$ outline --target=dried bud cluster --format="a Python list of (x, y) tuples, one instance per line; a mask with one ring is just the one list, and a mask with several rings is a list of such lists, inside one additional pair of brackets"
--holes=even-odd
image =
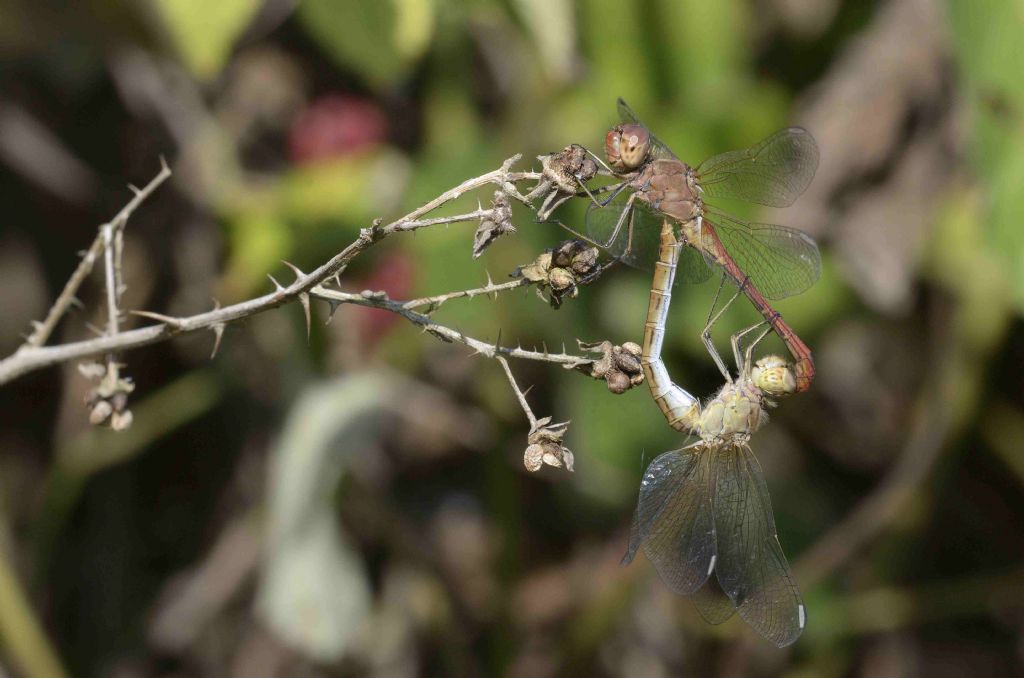
[(88, 392), (85, 403), (89, 411), (89, 422), (94, 425), (107, 425), (115, 431), (121, 431), (130, 427), (133, 420), (132, 412), (127, 408), (128, 395), (134, 390), (134, 383), (128, 378), (120, 378), (116, 368), (110, 369), (105, 365), (98, 363), (85, 363), (78, 366), (80, 373), (88, 379), (98, 380), (98, 384)]
[(538, 420), (528, 436), (528, 445), (524, 454), (524, 465), (529, 472), (536, 472), (545, 464), (558, 468), (564, 468), (572, 473), (574, 458), (572, 452), (562, 444), (562, 440), (567, 430), (569, 422), (551, 424), (551, 417), (545, 417)]
[(578, 286), (587, 283), (598, 267), (598, 249), (580, 240), (567, 240), (552, 250), (547, 250), (536, 258), (532, 263), (519, 267), (512, 273), (512, 277), (522, 277), (538, 285), (538, 295), (544, 298), (542, 291), (546, 288), (550, 290), (549, 302), (553, 308), (559, 308), (564, 297), (575, 298), (578, 294)]
[(546, 220), (554, 210), (577, 193), (583, 185), (597, 174), (599, 167), (586, 148), (577, 144), (571, 144), (559, 152), (537, 157), (542, 163), (542, 179), (531, 193), (532, 198), (546, 193), (546, 197), (537, 212), (538, 218), (542, 221)]
[(578, 144), (570, 144), (560, 152), (538, 157), (542, 164), (542, 175), (550, 181), (563, 193), (574, 194), (579, 190), (579, 185), (591, 179), (597, 174), (598, 166), (584, 147)]
[(473, 251), (473, 257), (477, 259), (487, 247), (500, 237), (516, 231), (512, 221), (512, 212), (509, 197), (501, 190), (495, 191), (492, 203), (491, 216), (482, 220), (475, 233)]
[(592, 343), (578, 342), (581, 349), (601, 354), (600, 358), (587, 365), (585, 371), (592, 377), (605, 380), (609, 391), (616, 394), (620, 394), (639, 384), (643, 383), (644, 377), (640, 359), (642, 351), (641, 347), (633, 342), (626, 342), (620, 346), (614, 345), (609, 341)]

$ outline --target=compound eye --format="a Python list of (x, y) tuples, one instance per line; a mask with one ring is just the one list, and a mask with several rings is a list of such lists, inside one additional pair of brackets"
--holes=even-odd
[(635, 124), (622, 125), (621, 133), (620, 154), (622, 164), (629, 169), (635, 169), (641, 166), (647, 159), (651, 146), (650, 133), (644, 126)]
[(606, 156), (610, 165), (613, 169), (621, 171), (628, 168), (623, 164), (621, 155), (622, 143), (622, 139), (621, 126), (617, 126), (610, 129), (606, 136), (605, 145)]

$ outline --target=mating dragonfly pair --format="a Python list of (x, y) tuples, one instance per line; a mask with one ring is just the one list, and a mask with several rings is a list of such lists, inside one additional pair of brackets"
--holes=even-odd
[[(806, 625), (805, 608), (776, 535), (770, 500), (761, 469), (749, 445), (750, 436), (767, 421), (766, 409), (779, 397), (806, 390), (815, 376), (811, 351), (767, 301), (797, 294), (809, 288), (820, 276), (820, 255), (814, 241), (804, 233), (783, 226), (743, 221), (705, 203), (704, 199), (731, 198), (773, 207), (789, 207), (810, 183), (818, 164), (818, 149), (810, 133), (798, 127), (784, 129), (752, 147), (715, 156), (692, 168), (680, 160), (644, 126), (622, 99), (618, 100), (621, 122), (607, 133), (605, 148), (610, 173), (621, 181), (607, 188), (613, 195), (601, 203), (581, 180), (579, 184), (593, 201), (586, 216), (589, 239), (626, 264), (655, 269), (640, 360), (654, 399), (674, 429), (700, 437), (696, 443), (658, 456), (645, 471), (624, 565), (642, 548), (670, 589), (691, 597), (699, 612), (710, 623), (722, 623), (736, 612), (760, 634), (780, 647), (796, 641)], [(701, 338), (727, 383), (703, 408), (700, 401), (672, 381), (660, 356), (674, 282), (703, 282), (717, 269), (722, 279)], [(735, 377), (711, 341), (711, 328), (740, 293), (745, 295), (765, 320), (732, 337)], [(792, 366), (777, 355), (754, 360), (754, 347), (772, 330), (781, 338), (793, 360)], [(715, 310), (726, 279), (739, 288), (716, 314)], [(743, 338), (756, 333), (744, 350)]]

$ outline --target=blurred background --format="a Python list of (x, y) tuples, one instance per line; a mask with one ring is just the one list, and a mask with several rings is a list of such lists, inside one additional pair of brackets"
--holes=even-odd
[[(0, 3), (0, 354), (10, 355), (53, 300), (104, 222), (168, 160), (175, 174), (130, 220), (126, 234), (124, 307), (185, 316), (268, 292), (267, 272), (288, 280), (284, 258), (308, 271), (337, 252), (375, 217), (394, 218), (520, 152), (526, 160), (574, 142), (599, 150), (620, 95), (688, 162), (752, 143), (787, 123), (807, 126), (821, 145), (821, 165), (809, 192), (789, 211), (741, 213), (802, 228), (821, 243), (825, 271), (815, 288), (777, 307), (815, 352), (819, 374), (810, 392), (783, 402), (753, 441), (771, 489), (779, 535), (808, 605), (808, 629), (793, 647), (777, 651), (737, 620), (712, 628), (658, 580), (645, 558), (620, 569), (643, 465), (681, 443), (641, 387), (615, 397), (600, 383), (547, 364), (511, 364), (537, 415), (573, 420), (565, 442), (575, 455), (575, 473), (522, 468), (528, 426), (499, 366), (382, 312), (317, 306), (308, 342), (300, 307), (287, 306), (228, 329), (214, 361), (212, 334), (191, 335), (123, 355), (136, 423), (123, 434), (89, 427), (83, 401), (90, 385), (71, 364), (26, 375), (0, 389), (0, 662), (12, 675), (196, 676), (499, 675), (949, 676), (1020, 675), (1024, 651), (1024, 190), (1024, 6), (1017, 0), (582, 0), (497, 0), (33, 2)], [(381, 289), (400, 299), (474, 287), (506, 275), (567, 236), (516, 206), (517, 231), (472, 260), (472, 223), (393, 237), (358, 259), (343, 276), (346, 289)], [(575, 340), (640, 341), (650, 277), (620, 268), (556, 311), (528, 291), (446, 304), (435, 319), (486, 340), (575, 349)], [(674, 298), (665, 358), (677, 382), (709, 396), (721, 383), (697, 336), (715, 290), (713, 284), (683, 289)], [(103, 323), (100, 282), (92, 278), (50, 343), (83, 339)], [(718, 331), (719, 343), (757, 316), (738, 303)], [(485, 190), (449, 207), (451, 214), (475, 209)], [(583, 204), (562, 208), (561, 219), (582, 225)]]

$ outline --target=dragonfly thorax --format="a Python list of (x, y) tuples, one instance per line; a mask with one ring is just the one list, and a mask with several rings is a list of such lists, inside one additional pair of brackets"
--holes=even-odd
[(683, 224), (700, 216), (702, 205), (696, 185), (693, 181), (691, 169), (683, 162), (673, 159), (657, 159), (648, 163), (631, 183), (631, 187), (636, 191), (638, 198), (649, 205), (654, 210), (672, 217)]
[(715, 398), (705, 405), (701, 414), (699, 434), (703, 440), (710, 442), (744, 442), (767, 421), (762, 394), (748, 379), (726, 384)]

